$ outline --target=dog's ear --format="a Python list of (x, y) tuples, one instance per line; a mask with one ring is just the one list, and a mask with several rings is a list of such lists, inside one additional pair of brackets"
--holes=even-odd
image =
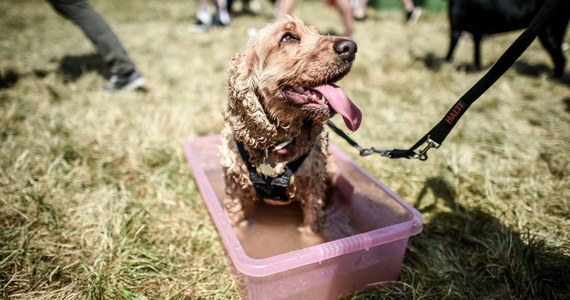
[(235, 87), (246, 87), (250, 86), (247, 81), (255, 79), (249, 77), (255, 77), (255, 73), (257, 72), (256, 67), (259, 60), (253, 48), (248, 51), (246, 50), (235, 55), (232, 59), (228, 73), (228, 83), (230, 88)]
[(228, 82), (229, 90), (228, 99), (224, 111), (224, 117), (234, 131), (234, 134), (237, 139), (253, 147), (267, 147), (271, 137), (276, 134), (276, 126), (269, 121), (262, 105), (262, 99), (258, 99), (259, 92), (257, 93), (260, 72), (259, 63), (259, 58), (255, 50), (255, 46), (250, 44), (245, 51), (238, 54), (232, 59), (228, 74)]

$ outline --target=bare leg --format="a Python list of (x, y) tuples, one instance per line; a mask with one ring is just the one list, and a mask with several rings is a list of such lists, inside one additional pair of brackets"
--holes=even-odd
[(419, 17), (421, 13), (421, 8), (416, 8), (414, 3), (413, 0), (401, 0), (405, 10), (406, 16), (406, 22), (411, 23), (416, 22)]
[(346, 37), (347, 36), (351, 38), (354, 32), (354, 19), (352, 14), (352, 10), (350, 2), (350, 0), (335, 0), (335, 6), (341, 16), (345, 30)]
[[(352, 37), (354, 30), (353, 18), (351, 5), (349, 0), (335, 0), (335, 6), (339, 12), (341, 16), (345, 30), (345, 34), (350, 37)], [(276, 7), (275, 20), (278, 20), (284, 17), (284, 16), (292, 13), (295, 4), (295, 0), (278, 0), (276, 3)]]
[(368, 0), (354, 0), (356, 1), (354, 6), (353, 9), (353, 15), (355, 20), (357, 21), (361, 21), (365, 19), (366, 17), (366, 10), (368, 2)]
[(295, 0), (278, 0), (276, 3), (276, 7), (275, 20), (278, 20), (284, 17), (284, 16), (292, 13), (295, 4)]
[(401, 0), (402, 4), (403, 5), (406, 12), (411, 12), (415, 7), (414, 2), (411, 0)]

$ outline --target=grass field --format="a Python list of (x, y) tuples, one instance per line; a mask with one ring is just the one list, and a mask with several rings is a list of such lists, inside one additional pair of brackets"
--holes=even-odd
[[(191, 138), (218, 133), (222, 126), (221, 108), (226, 96), (226, 72), (230, 58), (246, 44), (248, 28), (259, 28), (270, 21), (271, 7), (264, 1), (262, 14), (236, 16), (230, 26), (202, 34), (190, 34), (187, 29), (194, 20), (195, 2), (187, 0), (151, 1), (92, 1), (93, 6), (110, 22), (148, 82), (146, 92), (110, 94), (102, 92), (105, 71), (92, 45), (74, 25), (55, 14), (47, 2), (30, 0), (0, 1), (0, 209), (0, 299), (240, 299), (218, 234), (210, 221), (181, 148)], [(539, 44), (534, 42), (519, 61), (469, 110), (440, 149), (431, 151), (429, 161), (391, 160), (378, 157), (359, 158), (345, 142), (331, 134), (332, 141), (353, 156), (355, 160), (422, 213), (425, 219), (424, 231), (410, 239), (400, 279), (386, 288), (358, 293), (348, 299), (570, 299), (570, 75), (568, 67), (562, 82), (548, 78), (552, 63)], [(360, 48), (352, 72), (339, 83), (365, 113), (361, 129), (351, 136), (364, 146), (405, 148), (410, 146), (441, 119), (450, 106), (484, 74), (461, 71), (472, 58), (472, 45), (467, 38), (460, 43), (454, 63), (442, 64), (449, 39), (445, 12), (425, 12), (417, 24), (406, 26), (399, 11), (370, 11), (368, 20), (357, 24), (355, 38)], [(323, 31), (343, 32), (338, 14), (319, 1), (301, 1), (294, 12)], [(483, 43), (483, 64), (491, 65), (519, 34), (513, 33), (491, 37)]]

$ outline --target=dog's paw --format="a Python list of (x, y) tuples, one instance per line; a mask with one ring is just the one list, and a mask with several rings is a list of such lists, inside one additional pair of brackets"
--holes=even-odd
[(250, 223), (247, 219), (243, 218), (242, 220), (237, 222), (236, 224), (235, 222), (235, 226), (241, 228), (247, 228), (250, 224)]
[(224, 199), (224, 207), (226, 215), (232, 226), (236, 226), (240, 223), (246, 219), (242, 204), (238, 199), (229, 198), (225, 198), (227, 199)]
[(299, 235), (300, 240), (302, 241), (303, 245), (314, 245), (319, 244), (325, 242), (324, 237), (315, 232), (311, 227), (307, 225), (308, 226), (301, 226), (297, 228), (300, 234)]
[[(245, 227), (247, 226), (247, 219), (246, 219), (244, 214), (243, 211), (233, 212), (226, 211), (227, 215), (229, 221), (232, 226)], [(243, 223), (245, 223), (245, 226), (243, 226)]]
[(311, 234), (315, 235), (316, 233), (310, 225), (302, 225), (297, 228), (300, 233), (303, 234)]

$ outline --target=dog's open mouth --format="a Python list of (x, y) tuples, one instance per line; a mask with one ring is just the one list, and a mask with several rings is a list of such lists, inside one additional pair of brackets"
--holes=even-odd
[(355, 131), (359, 128), (362, 118), (362, 114), (358, 107), (356, 107), (340, 87), (332, 83), (326, 84), (310, 88), (304, 88), (287, 86), (282, 89), (285, 98), (292, 103), (300, 106), (322, 108), (328, 109), (339, 114), (343, 117), (345, 124), (350, 131)]

